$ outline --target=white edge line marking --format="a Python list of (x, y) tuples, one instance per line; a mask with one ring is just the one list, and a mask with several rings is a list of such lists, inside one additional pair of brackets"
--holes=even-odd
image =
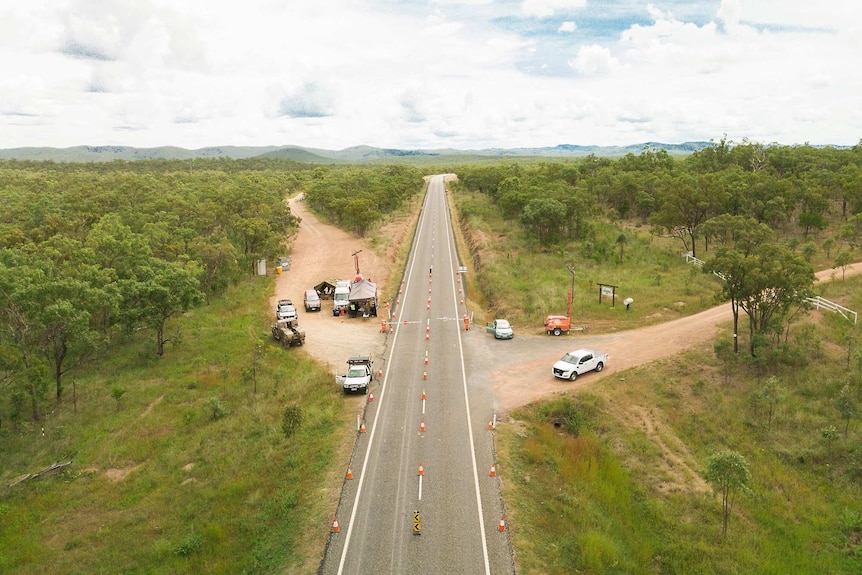
[[(466, 415), (470, 444), (478, 518), (483, 554), (485, 570), (486, 575), (490, 575), (490, 567), (486, 535), (484, 525), (484, 516), (481, 497), (475, 446), (467, 385), (462, 335), (459, 324), (455, 324), (458, 335), (459, 352), (461, 361), (461, 371), (466, 411)], [(448, 252), (450, 259), (450, 268), (453, 264), (453, 251), (451, 240), (453, 231), (449, 228), (447, 235)], [(457, 311), (458, 303), (457, 290), (453, 273), (452, 286), (453, 299)], [(451, 227), (451, 218), (447, 224)], [(446, 201), (445, 193), (442, 198)]]

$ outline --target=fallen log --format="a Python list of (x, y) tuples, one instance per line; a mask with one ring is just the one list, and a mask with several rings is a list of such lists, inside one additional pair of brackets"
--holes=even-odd
[(29, 473), (19, 477), (9, 484), (10, 488), (22, 483), (62, 470), (72, 465), (73, 461), (71, 460), (64, 462), (58, 461), (39, 471), (34, 473)]

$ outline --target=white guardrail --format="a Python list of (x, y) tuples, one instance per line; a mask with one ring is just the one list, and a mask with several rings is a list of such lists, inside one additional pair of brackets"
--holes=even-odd
[(825, 299), (820, 296), (806, 298), (806, 301), (819, 310), (822, 308), (841, 314), (846, 319), (850, 320), (850, 316), (852, 315), (852, 320), (855, 326), (857, 323), (858, 313), (831, 301)]
[[(694, 256), (691, 251), (682, 254), (685, 259), (687, 263), (692, 263), (702, 268), (705, 262)], [(723, 281), (726, 281), (726, 276), (718, 271), (713, 271), (712, 273)]]

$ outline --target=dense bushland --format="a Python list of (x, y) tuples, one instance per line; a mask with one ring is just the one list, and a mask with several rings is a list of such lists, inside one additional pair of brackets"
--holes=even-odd
[[(714, 303), (712, 280), (683, 272), (682, 254), (724, 278), (718, 298), (733, 302), (735, 332), (749, 331), (749, 352), (756, 356), (758, 343), (781, 335), (785, 321), (813, 295), (814, 267), (841, 269), (852, 261), (862, 240), (862, 144), (849, 149), (767, 146), (745, 142), (737, 145), (724, 141), (681, 159), (651, 148), (616, 160), (591, 156), (573, 162), (511, 162), (460, 167), (453, 188), (482, 291), (493, 313), (513, 316), (516, 321), (537, 324), (546, 313), (565, 313), (568, 290), (574, 287), (573, 315), (601, 324), (603, 306), (597, 300), (598, 284), (615, 285), (621, 298), (635, 297), (637, 314), (615, 319), (615, 329), (629, 325), (646, 315), (665, 321), (668, 306), (694, 313)], [(665, 295), (673, 293), (686, 296), (671, 303)]]
[[(268, 160), (221, 160), (116, 162), (110, 164), (0, 163), (0, 331), (0, 567), (0, 572), (31, 573), (119, 572), (138, 573), (229, 573), (314, 572), (325, 542), (329, 492), (319, 489), (345, 457), (336, 457), (345, 444), (347, 430), (342, 397), (325, 368), (271, 344), (268, 334), (271, 278), (253, 276), (255, 260), (289, 254), (290, 236), (299, 224), (286, 205), (287, 197), (314, 187), (315, 177), (328, 182), (332, 194), (376, 199), (363, 231), (423, 188), (418, 172), (382, 167), (363, 171), (361, 182), (328, 173), (344, 168), (303, 166)], [(40, 478), (26, 479), (54, 462), (74, 464)], [(327, 214), (338, 222), (350, 222), (350, 216), (334, 209)]]

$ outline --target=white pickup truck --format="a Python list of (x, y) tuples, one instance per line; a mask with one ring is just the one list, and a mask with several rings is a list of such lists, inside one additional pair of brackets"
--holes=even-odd
[(602, 371), (610, 356), (605, 353), (589, 349), (579, 349), (567, 353), (558, 361), (553, 366), (553, 375), (558, 378), (574, 381), (578, 376), (586, 372), (594, 370), (598, 372)]
[(336, 376), (336, 382), (342, 385), (344, 392), (355, 391), (362, 391), (362, 393), (368, 393), (368, 389), (372, 379), (372, 362), (370, 356), (357, 356), (347, 359), (348, 370), (345, 376)]

